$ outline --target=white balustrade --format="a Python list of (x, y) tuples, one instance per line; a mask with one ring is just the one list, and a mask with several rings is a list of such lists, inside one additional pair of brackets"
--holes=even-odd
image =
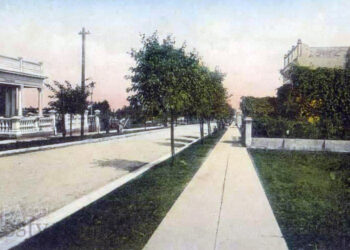
[(38, 127), (37, 124), (38, 118), (36, 117), (28, 117), (20, 119), (20, 132), (23, 134), (31, 133), (36, 132), (38, 131)]
[(0, 118), (0, 137), (4, 138), (15, 137), (19, 137), (22, 135), (28, 134), (35, 135), (37, 132), (39, 136), (43, 132), (50, 133), (54, 133), (55, 129), (53, 117), (13, 117), (9, 118)]
[[(56, 121), (55, 112), (51, 112), (50, 116), (40, 117), (16, 117), (6, 118), (0, 117), (0, 137), (3, 138), (19, 137), (23, 135), (28, 135), (35, 136), (36, 134), (41, 135), (45, 134), (46, 135), (49, 133), (56, 134), (56, 129), (55, 125)], [(86, 131), (88, 128), (90, 132), (99, 132), (100, 130), (99, 114), (97, 111), (96, 114), (85, 117), (85, 121)], [(72, 116), (72, 131), (80, 130), (81, 124), (81, 116), (78, 114)], [(66, 131), (69, 132), (70, 128), (70, 122), (71, 116), (67, 113), (65, 118), (66, 126)]]
[(9, 118), (0, 118), (0, 133), (7, 133), (12, 130), (12, 120)]
[(52, 117), (42, 117), (40, 118), (39, 119), (39, 130), (42, 131), (52, 131), (53, 120)]

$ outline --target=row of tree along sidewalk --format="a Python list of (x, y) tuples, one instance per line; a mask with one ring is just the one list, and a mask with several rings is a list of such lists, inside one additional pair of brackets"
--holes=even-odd
[[(131, 81), (131, 87), (127, 89), (129, 96), (130, 110), (138, 110), (147, 121), (156, 119), (170, 123), (171, 155), (175, 155), (174, 132), (174, 125), (180, 116), (199, 121), (200, 137), (204, 139), (204, 123), (208, 124), (208, 133), (211, 133), (210, 121), (217, 120), (218, 129), (222, 129), (234, 116), (234, 110), (228, 103), (229, 95), (223, 85), (225, 75), (218, 68), (211, 70), (206, 66), (195, 50), (188, 52), (185, 45), (177, 47), (173, 37), (168, 36), (161, 41), (156, 32), (148, 37), (141, 35), (142, 45), (140, 49), (132, 49), (130, 55), (135, 61), (135, 65), (130, 68), (131, 73), (125, 77)], [(46, 85), (52, 91), (50, 106), (56, 110), (61, 118), (61, 123), (65, 124), (64, 118), (66, 113), (70, 114), (83, 113), (88, 107), (89, 103), (87, 99), (92, 93), (95, 83), (91, 82), (84, 90), (79, 86), (73, 87), (68, 81), (64, 84), (56, 82)], [(111, 112), (108, 105), (107, 109), (101, 112), (102, 123), (106, 124), (108, 130)], [(65, 128), (62, 133), (65, 137)]]

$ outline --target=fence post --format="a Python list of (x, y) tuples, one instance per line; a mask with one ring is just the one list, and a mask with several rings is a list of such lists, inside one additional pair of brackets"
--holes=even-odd
[(95, 124), (96, 132), (99, 133), (100, 133), (100, 110), (95, 110)]
[(88, 115), (89, 111), (87, 110), (85, 110), (84, 115), (84, 131), (87, 132), (89, 131), (88, 119)]
[(34, 128), (35, 132), (41, 131), (40, 130), (40, 124), (39, 126), (40, 121), (40, 117), (36, 117), (34, 121)]
[[(65, 126), (66, 133), (70, 132), (70, 118), (71, 118), (69, 114), (64, 114), (65, 118), (65, 122), (64, 126)], [(73, 127), (72, 130), (74, 130)]]
[(250, 117), (246, 117), (245, 120), (245, 143), (246, 147), (250, 147), (252, 143), (252, 118)]
[(16, 138), (17, 138), (21, 136), (20, 122), (21, 118), (17, 116), (16, 117), (12, 117), (11, 121), (12, 123), (12, 132), (14, 132), (15, 139)]
[(49, 113), (49, 117), (51, 118), (53, 133), (53, 135), (57, 135), (56, 122), (56, 111), (54, 110), (50, 110)]

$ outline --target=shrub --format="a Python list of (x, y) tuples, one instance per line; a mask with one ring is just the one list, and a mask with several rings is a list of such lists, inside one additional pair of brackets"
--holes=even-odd
[(325, 137), (321, 132), (323, 131), (317, 126), (306, 121), (297, 121), (289, 120), (280, 117), (278, 118), (263, 117), (261, 118), (256, 118), (253, 122), (253, 137), (276, 137), (299, 138), (317, 139)]

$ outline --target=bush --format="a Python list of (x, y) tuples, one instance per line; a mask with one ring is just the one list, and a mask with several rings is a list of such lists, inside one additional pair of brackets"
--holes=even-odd
[(300, 138), (317, 139), (324, 138), (322, 131), (318, 126), (305, 121), (294, 121), (288, 120), (280, 117), (278, 118), (263, 117), (257, 118), (253, 121), (253, 137), (277, 137), (296, 138)]

